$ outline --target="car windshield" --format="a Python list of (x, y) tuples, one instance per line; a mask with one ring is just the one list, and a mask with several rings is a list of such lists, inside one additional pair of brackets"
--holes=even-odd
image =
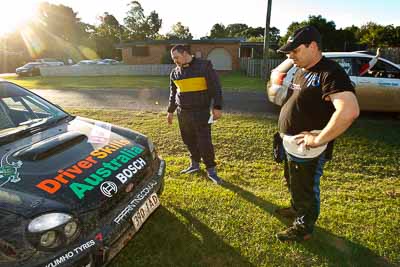
[(1, 139), (7, 138), (20, 132), (24, 132), (43, 127), (46, 127), (64, 118), (70, 117), (69, 115), (60, 109), (46, 101), (24, 89), (14, 84), (7, 82), (0, 82), (0, 142), (4, 140)]

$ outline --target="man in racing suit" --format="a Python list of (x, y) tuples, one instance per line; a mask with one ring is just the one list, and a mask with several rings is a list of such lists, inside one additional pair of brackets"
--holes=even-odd
[[(200, 171), (200, 160), (202, 159), (206, 167), (208, 178), (217, 184), (221, 184), (222, 180), (217, 176), (214, 149), (211, 138), (211, 121), (219, 119), (222, 115), (222, 94), (219, 79), (210, 61), (196, 58), (191, 55), (187, 47), (180, 45), (176, 45), (171, 50), (171, 56), (177, 66), (172, 71), (170, 75), (170, 93), (167, 120), (169, 124), (172, 124), (173, 114), (176, 109), (181, 136), (190, 153), (191, 162), (190, 166), (180, 172), (187, 174)], [(210, 118), (210, 107), (212, 104), (212, 114)]]

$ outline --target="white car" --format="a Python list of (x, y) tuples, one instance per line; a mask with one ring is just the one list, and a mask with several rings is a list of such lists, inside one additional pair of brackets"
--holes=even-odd
[(99, 60), (97, 63), (97, 64), (102, 65), (109, 65), (122, 64), (118, 61), (113, 59), (101, 59), (103, 60)]
[(94, 65), (96, 64), (100, 61), (97, 59), (93, 60), (82, 60), (77, 63), (77, 64), (71, 66), (79, 66)]
[[(355, 88), (361, 110), (368, 111), (400, 112), (400, 67), (394, 63), (383, 58), (379, 58), (376, 64), (364, 74), (360, 76), (360, 71), (375, 57), (369, 54), (354, 52), (327, 52), (322, 54), (328, 58), (334, 60), (340, 64), (349, 76)], [(267, 93), (269, 101), (278, 105), (282, 105), (286, 97), (287, 90), (292, 80), (297, 67), (293, 63), (291, 59), (287, 59), (283, 62), (271, 72), (270, 80), (267, 86)]]
[(63, 66), (64, 64), (64, 62), (60, 61), (61, 60), (50, 58), (44, 58), (40, 59), (37, 59), (34, 61), (46, 64), (48, 66)]

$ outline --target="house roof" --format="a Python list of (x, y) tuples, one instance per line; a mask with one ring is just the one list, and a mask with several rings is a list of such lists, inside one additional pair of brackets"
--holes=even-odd
[(220, 38), (218, 39), (213, 39), (191, 40), (146, 40), (134, 41), (123, 43), (116, 44), (115, 47), (118, 49), (120, 49), (137, 45), (147, 45), (168, 44), (170, 45), (181, 44), (221, 44), (219, 43), (230, 44), (240, 43), (244, 40), (240, 38)]

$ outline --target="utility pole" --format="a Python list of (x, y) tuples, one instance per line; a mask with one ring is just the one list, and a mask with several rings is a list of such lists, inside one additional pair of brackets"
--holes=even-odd
[(271, 14), (272, 0), (268, 0), (267, 13), (266, 20), (266, 24), (264, 34), (264, 51), (263, 56), (265, 61), (268, 57), (269, 43), (269, 34), (270, 22)]

